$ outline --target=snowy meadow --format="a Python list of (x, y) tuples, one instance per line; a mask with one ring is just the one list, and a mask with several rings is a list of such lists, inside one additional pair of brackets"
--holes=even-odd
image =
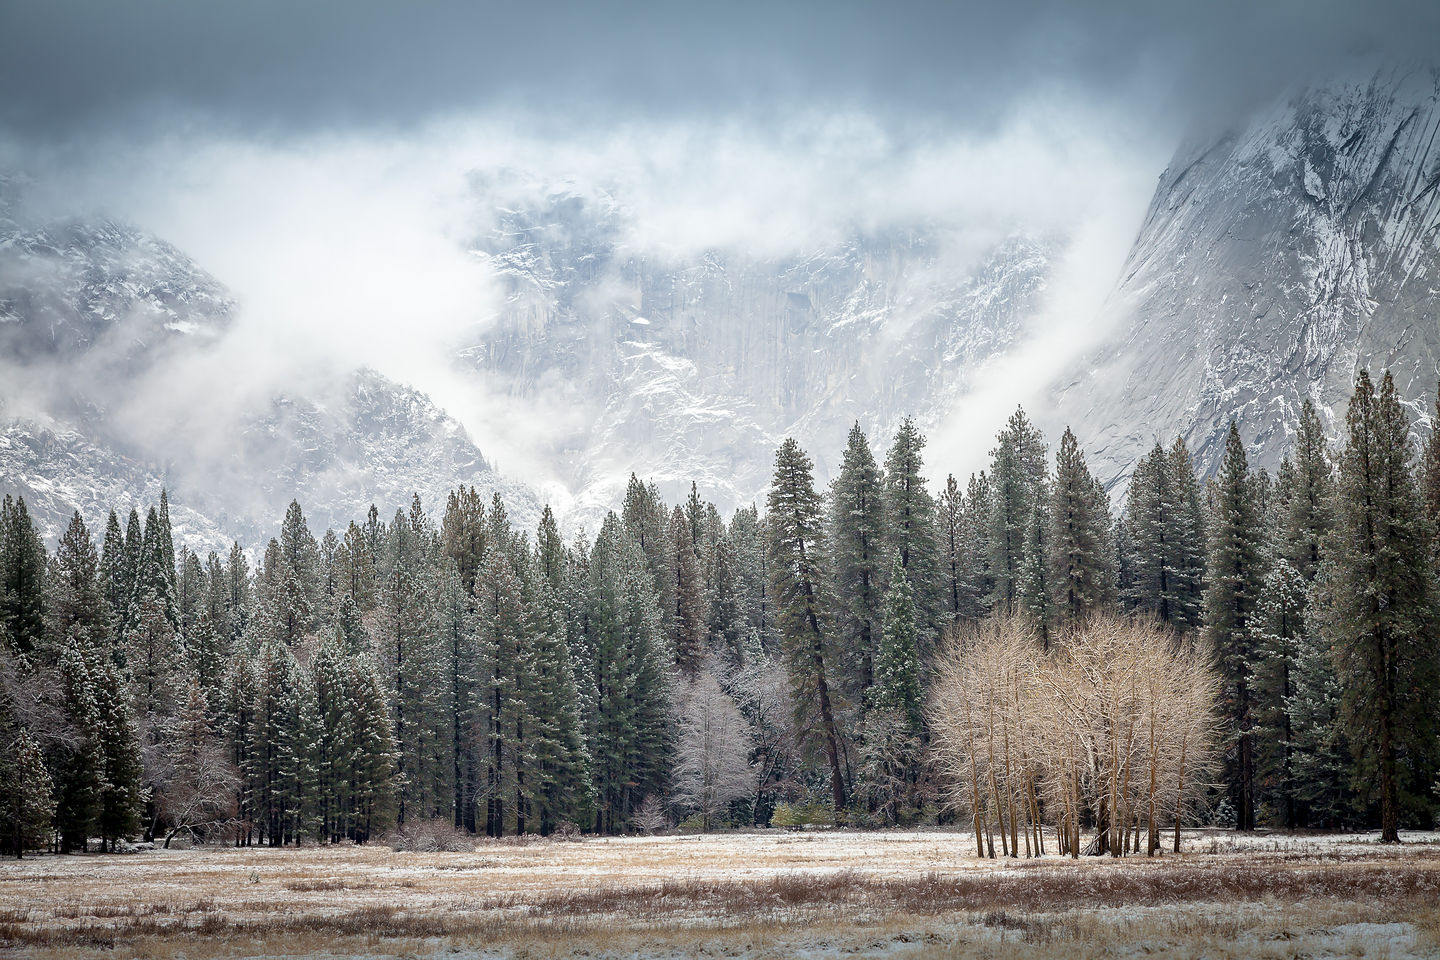
[(858, 953), (903, 957), (1162, 955), (1293, 957), (1434, 957), (1440, 949), (1440, 833), (1406, 833), (1400, 846), (1378, 844), (1378, 836), (1186, 831), (1181, 854), (1150, 859), (1066, 858), (1001, 861), (976, 858), (971, 838), (961, 831), (764, 831), (704, 835), (479, 840), (470, 851), (402, 853), (382, 845), (144, 851), (125, 856), (45, 856), (0, 866), (0, 955), (34, 957), (428, 956), (837, 957)]

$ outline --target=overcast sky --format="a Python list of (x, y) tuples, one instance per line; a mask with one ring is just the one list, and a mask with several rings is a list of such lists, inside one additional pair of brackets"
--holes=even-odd
[[(422, 386), (465, 422), (487, 453), (525, 472), (530, 422), (493, 416), (495, 400), (450, 368), (451, 347), (482, 323), (494, 293), (465, 247), (487, 215), (466, 176), (480, 169), (520, 170), (540, 190), (562, 179), (615, 191), (633, 213), (631, 244), (673, 254), (712, 246), (772, 253), (801, 249), (861, 228), (917, 219), (962, 230), (975, 244), (1019, 226), (1072, 238), (1027, 352), (1016, 358), (1032, 376), (997, 376), (965, 418), (988, 435), (1051, 365), (1103, 328), (1094, 322), (1164, 165), (1183, 136), (1209, 132), (1302, 83), (1365, 69), (1379, 59), (1430, 56), (1440, 31), (1440, 2), (1308, 0), (906, 2), (528, 3), (209, 0), (5, 0), (0, 6), (0, 168), (27, 174), (32, 202), (51, 213), (117, 214), (177, 244), (238, 293), (243, 311), (226, 362), (281, 383), (314, 358), (369, 365)], [(983, 452), (989, 445), (962, 433), (953, 443)], [(273, 346), (284, 336), (288, 368)]]
[(197, 3), (192, 0), (7, 0), (0, 12), (0, 118), (24, 134), (65, 138), (115, 126), (133, 131), (178, 107), (196, 121), (229, 126), (245, 134), (282, 136), (319, 127), (411, 127), (443, 114), (503, 107), (536, 111), (565, 124), (594, 109), (662, 117), (766, 113), (781, 103), (862, 109), (886, 115), (978, 127), (1003, 121), (1014, 101), (1050, 84), (1161, 113), (1202, 113), (1267, 93), (1274, 86), (1361, 56), (1430, 54), (1440, 30), (1440, 5), (1426, 0), (1185, 0), (1012, 0), (1002, 3), (952, 2), (627, 2), (523, 3), (260, 0)]

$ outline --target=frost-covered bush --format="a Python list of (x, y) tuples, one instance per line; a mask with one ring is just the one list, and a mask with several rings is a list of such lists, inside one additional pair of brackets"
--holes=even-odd
[(472, 852), (475, 848), (475, 838), (444, 820), (429, 820), (416, 822), (409, 822), (387, 834), (381, 841), (397, 852)]

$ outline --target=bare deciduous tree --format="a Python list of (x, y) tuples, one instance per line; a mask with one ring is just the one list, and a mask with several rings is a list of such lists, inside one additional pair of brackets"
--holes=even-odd
[(751, 729), (735, 702), (723, 689), (713, 664), (703, 669), (685, 691), (680, 707), (680, 741), (674, 781), (674, 796), (680, 806), (700, 812), (705, 830), (733, 801), (753, 795), (759, 771), (750, 760), (753, 738)]
[(1076, 626), (1045, 654), (1031, 627), (1015, 618), (995, 618), (948, 639), (930, 696), (936, 759), (950, 785), (952, 804), (970, 814), (979, 855), (995, 857), (995, 833), (999, 834), (1001, 855), (1019, 856), (1022, 846), (1027, 856), (1044, 853), (1043, 823), (1050, 825), (1060, 853), (1080, 856), (1082, 826), (1094, 827), (1093, 852), (1119, 856), (1139, 851), (1143, 826), (1147, 855), (1159, 853), (1161, 823), (1174, 822), (1177, 832), (1195, 795), (1207, 785), (1214, 756), (1216, 678), (1208, 657), (1180, 644), (1171, 632), (1151, 621), (1099, 615)]

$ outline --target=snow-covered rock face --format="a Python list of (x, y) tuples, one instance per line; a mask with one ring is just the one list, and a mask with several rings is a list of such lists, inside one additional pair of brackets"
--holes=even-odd
[[(23, 495), (47, 540), (56, 539), (76, 508), (92, 527), (103, 523), (111, 507), (122, 513), (157, 501), (162, 485), (168, 486), (176, 540), (197, 549), (225, 549), (233, 537), (258, 550), (273, 535), (291, 497), (299, 498), (316, 532), (362, 518), (373, 501), (386, 519), (418, 492), (428, 509), (443, 509), (447, 492), (460, 482), (503, 492), (518, 522), (536, 522), (540, 505), (525, 487), (500, 481), (458, 423), (421, 394), (370, 371), (317, 375), (291, 393), (226, 399), (227, 384), (168, 383), (167, 376), (211, 350), (223, 350), (236, 305), (228, 290), (174, 247), (120, 223), (27, 223), (10, 203), (0, 203), (0, 431), (0, 493)], [(140, 423), (129, 399), (140, 390), (176, 414), (157, 427)], [(202, 393), (221, 397), (202, 417), (184, 415)]]
[(1305, 92), (1215, 142), (1182, 149), (1164, 174), (1109, 307), (1117, 332), (1087, 361), (1087, 371), (1058, 386), (1058, 418), (1070, 423), (1101, 460), (1102, 473), (1123, 484), (1136, 457), (1158, 440), (1184, 434), (1203, 469), (1214, 469), (1231, 417), (1238, 421), (1260, 464), (1273, 469), (1284, 454), (1303, 400), (1311, 397), (1338, 431), (1357, 368), (1392, 369), (1399, 388), (1421, 415), (1434, 394), (1440, 345), (1440, 76), (1431, 70), (1385, 71), (1371, 79)]
[(882, 446), (901, 417), (911, 414), (928, 427), (946, 412), (978, 365), (1008, 349), (1021, 334), (1021, 324), (1037, 306), (1057, 244), (1049, 239), (1015, 235), (991, 250), (980, 265), (952, 263), (940, 236), (928, 229), (895, 230), (776, 260), (720, 251), (670, 258), (628, 250), (625, 209), (614, 198), (552, 190), (541, 203), (501, 212), (498, 228), (477, 240), (477, 250), (508, 283), (508, 303), (482, 340), (463, 352), (461, 360), (509, 395), (561, 409), (544, 441), (564, 483), (577, 497), (570, 514), (588, 520), (617, 501), (630, 471), (654, 479), (671, 500), (687, 493), (691, 479), (725, 508), (764, 498), (776, 446), (792, 434), (813, 454), (822, 481), (835, 466), (851, 423), (858, 420)]

